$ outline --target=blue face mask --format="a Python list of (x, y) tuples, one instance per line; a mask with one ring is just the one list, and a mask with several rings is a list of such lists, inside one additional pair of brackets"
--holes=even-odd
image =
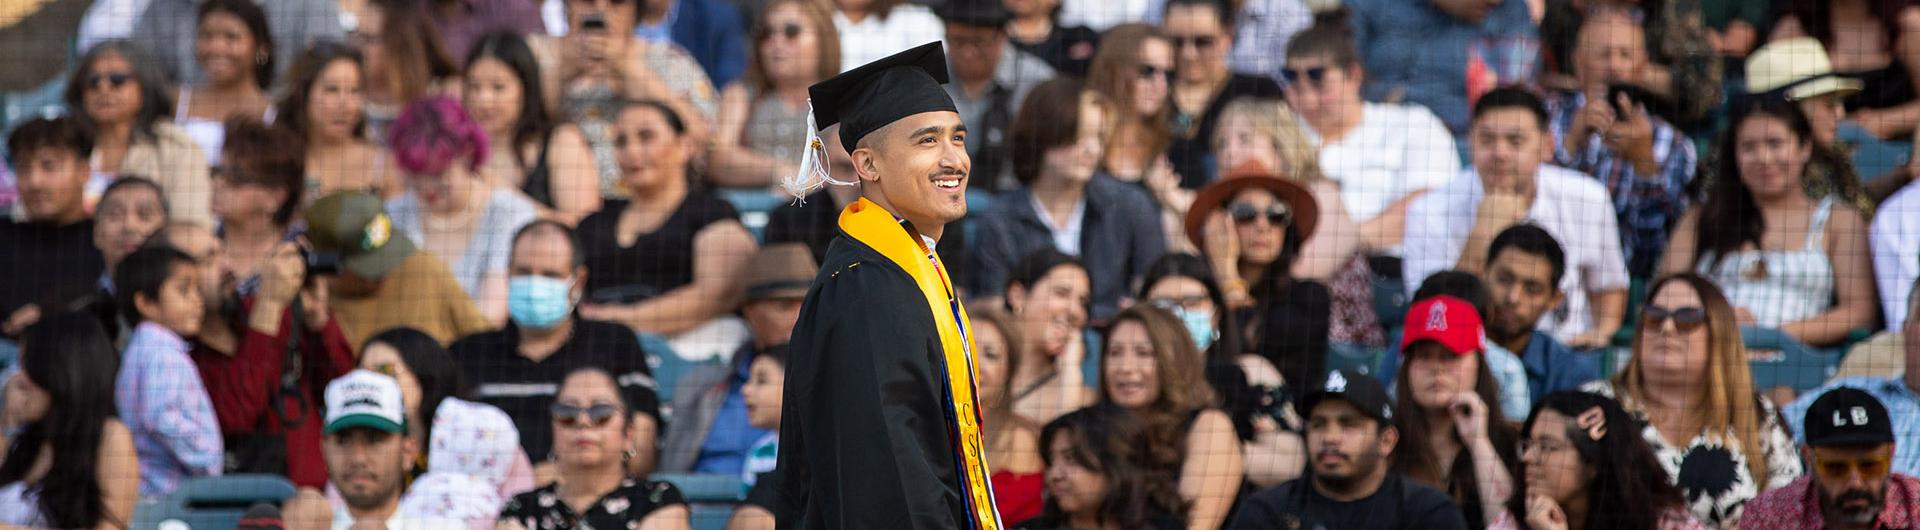
[(1191, 337), (1195, 340), (1197, 348), (1203, 351), (1207, 350), (1217, 338), (1218, 333), (1215, 329), (1213, 312), (1209, 310), (1193, 310), (1184, 308), (1174, 312), (1181, 318)]
[(532, 275), (513, 276), (509, 281), (508, 306), (511, 319), (519, 326), (537, 329), (550, 329), (573, 311), (572, 281)]

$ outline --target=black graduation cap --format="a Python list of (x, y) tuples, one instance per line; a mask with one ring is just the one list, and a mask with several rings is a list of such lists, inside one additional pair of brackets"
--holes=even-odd
[(948, 67), (942, 43), (935, 41), (871, 62), (809, 87), (809, 95), (817, 127), (823, 128), (840, 123), (839, 135), (845, 149), (852, 150), (861, 138), (897, 120), (919, 113), (958, 110), (943, 86), (949, 79)]

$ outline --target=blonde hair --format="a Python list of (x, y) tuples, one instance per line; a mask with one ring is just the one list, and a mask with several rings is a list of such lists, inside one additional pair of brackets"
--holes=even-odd
[[(1768, 456), (1761, 439), (1758, 397), (1754, 390), (1746, 353), (1739, 331), (1734, 310), (1721, 291), (1705, 278), (1693, 273), (1684, 273), (1657, 279), (1648, 290), (1649, 301), (1666, 286), (1677, 283), (1688, 285), (1697, 292), (1706, 315), (1708, 371), (1703, 385), (1697, 385), (1696, 406), (1692, 407), (1696, 421), (1707, 435), (1725, 443), (1729, 436), (1735, 439), (1746, 458), (1750, 474), (1759, 487), (1765, 488)], [(1622, 403), (1630, 409), (1642, 408), (1646, 389), (1642, 345), (1650, 328), (1642, 326), (1636, 331), (1632, 344), (1633, 354), (1625, 368), (1613, 379)]]
[[(1317, 162), (1317, 152), (1299, 124), (1299, 119), (1284, 102), (1274, 99), (1246, 97), (1232, 100), (1223, 109), (1221, 117), (1240, 117), (1246, 119), (1254, 130), (1269, 139), (1280, 159), (1279, 163), (1282, 167), (1268, 168), (1284, 178), (1306, 183), (1320, 182), (1327, 179)], [(1220, 151), (1228, 133), (1226, 127), (1216, 127), (1214, 137), (1209, 139), (1214, 153)], [(1223, 175), (1236, 168), (1221, 167), (1220, 171)]]

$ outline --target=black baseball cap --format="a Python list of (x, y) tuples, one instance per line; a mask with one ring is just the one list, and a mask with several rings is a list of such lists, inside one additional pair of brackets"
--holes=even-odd
[(1298, 412), (1302, 418), (1310, 417), (1315, 406), (1324, 399), (1331, 398), (1347, 401), (1367, 415), (1384, 424), (1392, 424), (1391, 401), (1383, 385), (1376, 378), (1357, 372), (1343, 369), (1333, 371), (1300, 401)]
[(1884, 406), (1873, 396), (1861, 390), (1850, 388), (1836, 388), (1821, 395), (1808, 408), (1804, 419), (1805, 439), (1808, 446), (1818, 447), (1894, 443), (1895, 439), (1889, 414)]

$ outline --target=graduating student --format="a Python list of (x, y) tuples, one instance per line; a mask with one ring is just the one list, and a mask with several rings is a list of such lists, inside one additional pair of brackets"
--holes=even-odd
[[(968, 321), (935, 246), (947, 227), (966, 213), (965, 191), (970, 167), (966, 130), (943, 85), (949, 73), (941, 45), (932, 42), (859, 67), (809, 88), (814, 117), (823, 127), (838, 123), (841, 143), (849, 146), (856, 179), (839, 180), (808, 168), (787, 183), (797, 197), (827, 182), (860, 186), (862, 197), (840, 211), (838, 229), (802, 306), (790, 347), (776, 474), (787, 507), (778, 519), (786, 529), (997, 529), (1001, 526), (990, 491), (981, 434), (982, 422), (975, 395)], [(809, 137), (809, 149), (824, 160), (818, 139)]]

